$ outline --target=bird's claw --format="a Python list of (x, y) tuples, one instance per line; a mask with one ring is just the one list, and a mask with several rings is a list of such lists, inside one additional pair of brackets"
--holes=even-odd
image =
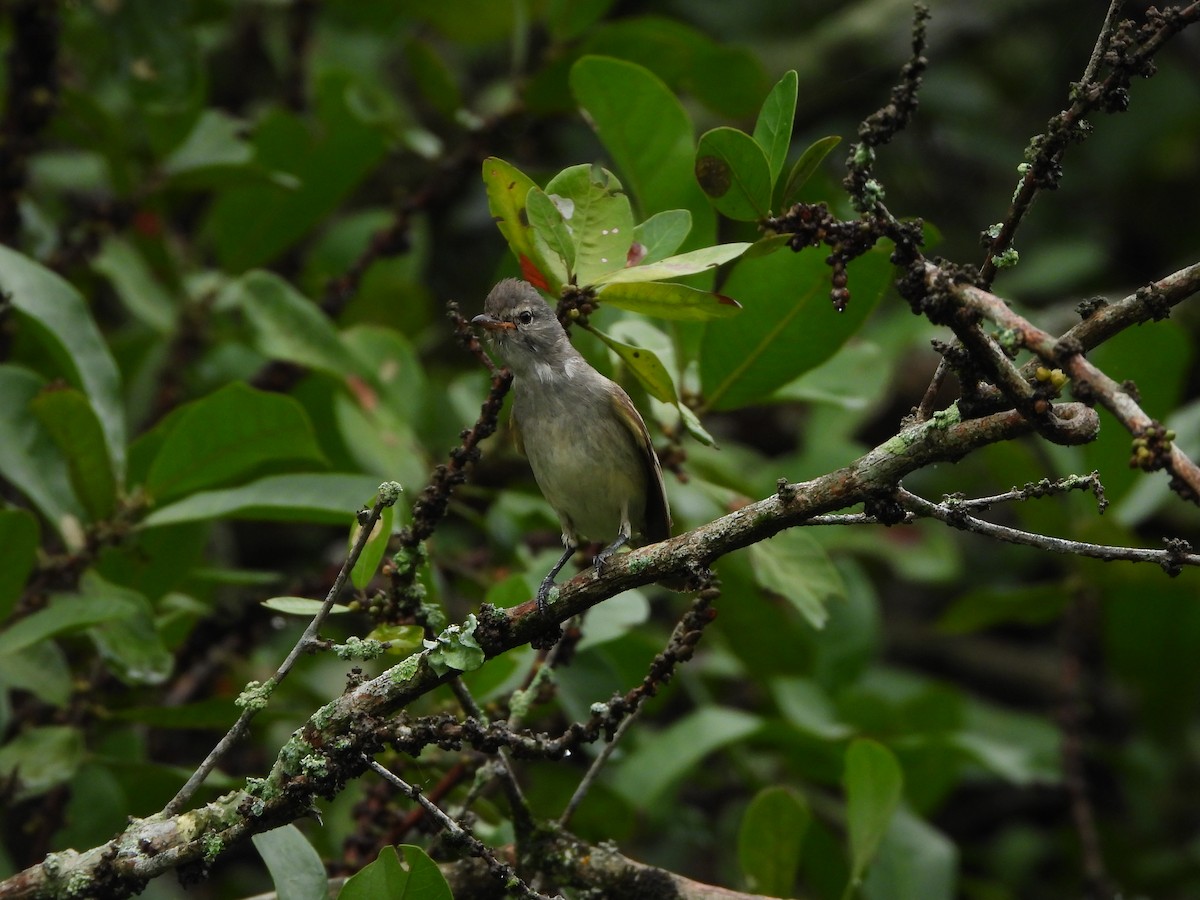
[(536, 596), (536, 606), (538, 613), (545, 613), (548, 608), (548, 602), (549, 596), (555, 585), (552, 577), (548, 577), (541, 584), (538, 589)]

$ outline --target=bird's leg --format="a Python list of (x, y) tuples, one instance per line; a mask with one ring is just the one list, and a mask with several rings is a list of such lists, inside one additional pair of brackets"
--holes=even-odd
[(596, 555), (593, 561), (593, 567), (598, 578), (601, 573), (605, 564), (619, 549), (629, 542), (631, 535), (631, 526), (627, 521), (622, 523), (621, 528), (616, 539)]
[(550, 592), (553, 587), (555, 578), (575, 552), (577, 546), (564, 536), (565, 549), (563, 554), (543, 580), (538, 589), (536, 596), (537, 611), (543, 614), (547, 608), (547, 600)]

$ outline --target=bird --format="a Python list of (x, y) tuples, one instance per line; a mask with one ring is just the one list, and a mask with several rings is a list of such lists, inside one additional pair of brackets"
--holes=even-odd
[(500, 281), (485, 299), (484, 313), (473, 318), (472, 325), (484, 329), (498, 355), (513, 372), (512, 426), (518, 446), (528, 460), (540, 490), (560, 521), (564, 553), (540, 584), (536, 597), (538, 611), (544, 612), (557, 575), (581, 544), (588, 541), (608, 542), (592, 562), (598, 576), (611, 556), (638, 535), (648, 544), (670, 538), (671, 518), (660, 464), (644, 422), (627, 393), (618, 384), (601, 374), (576, 350), (551, 307), (528, 282), (513, 278)]

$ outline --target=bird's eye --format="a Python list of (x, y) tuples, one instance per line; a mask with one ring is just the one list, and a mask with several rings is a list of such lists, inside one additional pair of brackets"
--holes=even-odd
[(529, 325), (533, 319), (533, 315), (531, 311), (527, 310), (522, 310), (517, 316), (517, 321), (523, 325)]

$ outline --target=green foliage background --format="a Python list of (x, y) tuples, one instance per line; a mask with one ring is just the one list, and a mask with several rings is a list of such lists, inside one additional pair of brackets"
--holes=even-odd
[[(622, 178), (641, 221), (659, 210), (689, 209), (693, 227), (681, 250), (759, 237), (753, 224), (717, 215), (692, 175), (694, 140), (720, 125), (751, 131), (768, 90), (791, 68), (798, 72), (798, 106), (785, 174), (804, 148), (828, 134), (844, 138), (800, 194), (850, 215), (839, 166), (859, 121), (882, 104), (908, 51), (911, 9), (902, 2), (515, 2), (101, 0), (55, 4), (61, 29), (54, 116), (27, 148), (19, 230), (0, 251), (0, 285), (6, 293), (0, 353), (0, 803), (0, 876), (34, 864), (49, 850), (98, 846), (133, 817), (158, 811), (233, 718), (240, 686), (270, 674), (304, 625), (260, 606), (269, 596), (323, 596), (341, 559), (353, 514), (385, 479), (405, 485), (394, 526), (480, 409), (488, 376), (454, 340), (446, 300), (473, 316), (492, 283), (519, 270), (488, 210), (480, 163), (499, 156), (543, 185), (562, 168), (596, 161)], [(1200, 626), (1196, 573), (1044, 555), (925, 524), (793, 530), (719, 562), (723, 593), (696, 660), (649, 706), (571, 824), (578, 836), (694, 878), (781, 896), (836, 897), (859, 875), (863, 897), (1060, 898), (1091, 885), (1066, 777), (1083, 777), (1110, 882), (1134, 896), (1200, 895), (1193, 805)], [(667, 477), (678, 532), (850, 460), (892, 434), (921, 396), (937, 361), (928, 340), (947, 337), (887, 290), (884, 253), (851, 267), (851, 307), (840, 317), (828, 304), (829, 272), (820, 249), (743, 260), (687, 283), (735, 296), (744, 313), (708, 323), (662, 322), (602, 304), (592, 321), (613, 338), (656, 351), (720, 450), (687, 437), (676, 405), (655, 400), (592, 334), (573, 333), (592, 363), (623, 381), (688, 478)], [(1026, 143), (1058, 108), (1086, 64), (1103, 11), (1006, 1), (985, 4), (935, 3), (920, 114), (877, 163), (894, 213), (925, 218), (939, 255), (979, 262), (979, 233), (1005, 214)], [(1069, 152), (1061, 189), (1042, 197), (1016, 239), (1021, 263), (998, 278), (995, 290), (1052, 332), (1072, 324), (1076, 302), (1099, 293), (1114, 300), (1195, 260), (1198, 229), (1189, 204), (1200, 188), (1196, 35), (1187, 34), (1160, 56), (1157, 76), (1135, 85), (1128, 113), (1094, 119), (1095, 136)], [(1043, 478), (1099, 470), (1111, 505), (1102, 518), (1088, 496), (1045, 498), (997, 512), (1010, 525), (1075, 539), (1159, 547), (1162, 537), (1196, 538), (1198, 518), (1155, 477), (1128, 469), (1129, 436), (1108, 419), (1097, 442), (1079, 449), (1016, 441), (913, 476), (905, 486), (935, 500), (950, 490), (980, 497)], [(487, 602), (523, 603), (557, 552), (557, 527), (519, 456), (495, 437), (431, 543), (422, 582), (453, 622)], [(551, 732), (640, 681), (686, 601), (649, 589), (616, 597), (588, 614), (579, 650), (530, 724)], [(1089, 357), (1115, 378), (1136, 380), (1145, 409), (1172, 425), (1189, 453), (1200, 448), (1191, 309), (1122, 334)], [(325, 655), (305, 660), (209, 786), (224, 790), (266, 770), (289, 733), (344, 686), (348, 664)], [(352, 784), (302, 830), (325, 862), (353, 870), (375, 857), (372, 808), (366, 780)], [(234, 848), (188, 896), (236, 897), (267, 889), (271, 878), (252, 848)], [(521, 764), (522, 781), (537, 814), (557, 817), (584, 771), (579, 761)], [(466, 679), (481, 702), (503, 703), (535, 660), (527, 647), (493, 661)], [(489, 798), (476, 808), (480, 835), (497, 846), (512, 838), (504, 804)], [(409, 781), (433, 785), (459, 756), (431, 751), (406, 765)], [(364, 635), (373, 624), (362, 614), (336, 617), (329, 636)], [(425, 698), (412, 714), (454, 707), (450, 693)], [(183, 895), (160, 878), (146, 896)], [(372, 674), (399, 658), (362, 664)]]

